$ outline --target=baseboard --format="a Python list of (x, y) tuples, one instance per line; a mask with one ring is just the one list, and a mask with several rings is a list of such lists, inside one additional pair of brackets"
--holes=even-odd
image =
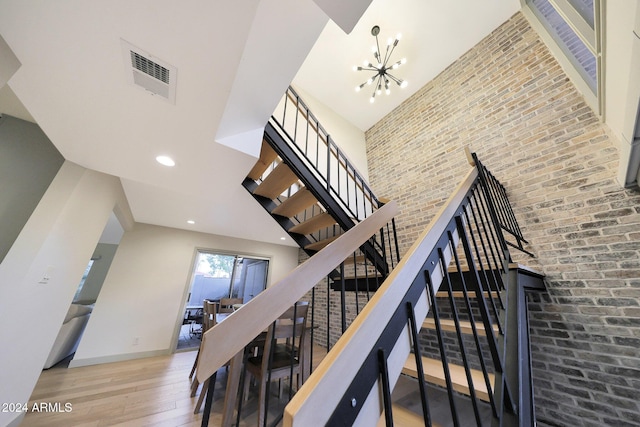
[(169, 355), (173, 353), (170, 350), (166, 349), (164, 350), (159, 350), (142, 352), (116, 355), (76, 360), (76, 359), (71, 360), (68, 367), (71, 368), (94, 365), (124, 361), (151, 357)]
[(23, 413), (19, 413), (17, 417), (16, 417), (10, 422), (5, 426), (7, 427), (18, 427), (22, 422), (26, 414), (26, 412), (21, 412)]

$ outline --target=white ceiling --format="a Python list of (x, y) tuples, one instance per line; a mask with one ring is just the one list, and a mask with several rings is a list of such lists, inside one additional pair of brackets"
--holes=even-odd
[[(158, 225), (295, 246), (291, 239), (279, 240), (285, 233), (240, 185), (259, 152), (262, 128), (288, 85), (294, 83), (364, 131), (520, 9), (520, 0), (459, 0), (452, 2), (425, 0), (374, 0), (348, 36), (322, 10), (332, 14), (348, 30), (356, 7), (341, 11), (339, 2), (327, 0), (257, 0), (229, 1), (112, 0), (108, 2), (0, 0), (0, 33), (22, 65), (0, 92), (0, 112), (36, 122), (67, 159), (83, 166), (120, 177), (136, 221)], [(369, 29), (379, 24), (382, 39), (403, 33), (394, 58), (406, 57), (409, 61), (395, 73), (410, 83), (404, 90), (394, 88), (390, 96), (381, 95), (371, 106), (368, 93), (355, 93), (354, 87), (368, 78), (352, 71), (352, 66), (373, 57), (369, 50), (374, 41)], [(121, 48), (121, 38), (177, 68), (177, 93), (175, 105), (128, 83)], [(165, 168), (154, 161), (158, 154), (170, 154), (176, 161), (175, 168)], [(360, 7), (371, 0), (358, 0)]]

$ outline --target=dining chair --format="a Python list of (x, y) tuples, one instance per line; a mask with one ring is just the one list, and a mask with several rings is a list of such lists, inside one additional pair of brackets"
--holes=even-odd
[(229, 313), (234, 311), (234, 310), (233, 306), (237, 304), (242, 304), (243, 302), (242, 298), (221, 298), (219, 302), (219, 313)]
[(245, 363), (245, 374), (244, 395), (247, 396), (250, 383), (252, 377), (256, 379), (259, 388), (258, 395), (258, 426), (264, 425), (266, 414), (269, 382), (277, 379), (290, 378), (289, 384), (292, 392), (293, 376), (297, 377), (296, 388), (301, 387), (303, 378), (301, 370), (303, 365), (305, 344), (306, 326), (308, 307), (308, 302), (298, 302), (295, 306), (291, 307), (268, 328), (263, 350), (256, 355), (248, 358)]

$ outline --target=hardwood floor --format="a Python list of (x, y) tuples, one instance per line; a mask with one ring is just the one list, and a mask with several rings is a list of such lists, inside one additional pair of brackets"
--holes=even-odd
[[(197, 351), (187, 351), (164, 356), (67, 369), (66, 366), (55, 366), (48, 370), (43, 371), (28, 404), (29, 411), (22, 422), (21, 427), (57, 427), (152, 426), (156, 427), (201, 426), (202, 413), (194, 416), (193, 412), (198, 396), (190, 397), (190, 381), (188, 377)], [(226, 370), (222, 367), (217, 376), (213, 407), (209, 426), (220, 426), (226, 382)], [(257, 397), (251, 395), (249, 400), (243, 403), (240, 426), (255, 426), (256, 422)], [(286, 403), (286, 396), (280, 402), (275, 394), (270, 402), (269, 420), (275, 419)], [(324, 349), (314, 346), (314, 366), (318, 363), (325, 353)], [(32, 411), (33, 406), (48, 405), (48, 411)], [(71, 409), (65, 413), (65, 408)]]
[[(97, 427), (117, 425), (126, 426), (200, 426), (201, 415), (194, 415), (193, 410), (197, 397), (190, 398), (190, 382), (188, 376), (197, 352), (180, 352), (172, 355), (68, 369), (64, 367), (56, 367), (43, 371), (28, 404), (29, 410), (21, 426), (61, 426), (93, 426)], [(59, 403), (61, 412), (32, 412), (33, 404), (52, 404)], [(220, 423), (212, 413), (211, 426)], [(66, 403), (71, 410), (64, 413)]]
[[(190, 381), (188, 377), (196, 355), (195, 351), (176, 353), (172, 355), (68, 369), (64, 366), (55, 366), (48, 370), (43, 371), (28, 404), (29, 411), (20, 427), (98, 427), (111, 426), (196, 427), (201, 425), (202, 413), (193, 415), (197, 397), (190, 398)], [(421, 414), (420, 401), (415, 380), (403, 375), (394, 389), (392, 398), (395, 403), (417, 414)], [(446, 393), (430, 386), (429, 391), (433, 417), (442, 427), (451, 426)], [(218, 373), (209, 426), (220, 426), (226, 382), (226, 369), (222, 368)], [(243, 405), (239, 427), (256, 426), (257, 395), (253, 394)], [(270, 400), (269, 419), (270, 424), (287, 403), (286, 396), (281, 400), (274, 394)], [(469, 402), (461, 399), (458, 405), (465, 426), (475, 424)], [(324, 357), (324, 349), (314, 346), (314, 367)], [(484, 405), (483, 412), (490, 422), (491, 413), (488, 405)], [(34, 405), (38, 407), (42, 404), (48, 407), (42, 412), (33, 411)], [(397, 425), (414, 425), (398, 422)]]

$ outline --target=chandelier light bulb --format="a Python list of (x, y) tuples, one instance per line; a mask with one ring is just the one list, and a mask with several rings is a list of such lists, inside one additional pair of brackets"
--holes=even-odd
[(359, 92), (361, 90), (360, 86), (356, 86), (355, 89), (356, 92)]
[(399, 32), (396, 36), (396, 40), (400, 40), (402, 36), (401, 32), (400, 34)]
[(405, 59), (407, 58), (402, 58), (400, 61), (401, 64), (405, 64), (407, 60)]
[(402, 88), (406, 88), (408, 86), (408, 82), (406, 80), (402, 82), (400, 86)]

